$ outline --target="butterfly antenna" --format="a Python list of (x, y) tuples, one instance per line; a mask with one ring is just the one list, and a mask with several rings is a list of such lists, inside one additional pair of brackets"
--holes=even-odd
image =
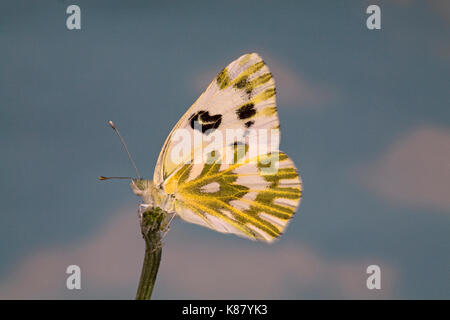
[[(129, 152), (125, 142), (115, 125), (112, 121), (107, 122), (116, 133), (120, 139), (123, 146), (128, 156), (128, 157), (136, 172), (138, 180), (139, 179), (141, 179), (141, 177), (134, 161), (131, 156), (130, 152)], [(125, 177), (111, 177), (111, 178), (122, 179), (129, 179), (131, 178)], [(100, 180), (104, 180), (106, 179), (102, 179), (102, 177), (100, 177)], [(104, 178), (109, 179), (109, 178), (103, 177)]]
[(119, 177), (113, 176), (115, 177), (110, 177), (100, 176), (99, 179), (100, 180), (118, 179), (123, 179), (130, 180), (134, 179), (131, 177)]

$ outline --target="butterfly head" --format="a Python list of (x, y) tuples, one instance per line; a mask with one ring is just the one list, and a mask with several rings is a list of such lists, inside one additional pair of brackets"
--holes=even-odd
[[(135, 179), (132, 179), (130, 185), (132, 190), (134, 194), (142, 198), (144, 203), (148, 206), (153, 208), (157, 206), (167, 211), (171, 204), (171, 201), (165, 201), (167, 197), (161, 189), (157, 188), (152, 180), (148, 180), (139, 178)], [(165, 207), (167, 204), (167, 208)]]
[(131, 181), (130, 185), (132, 190), (135, 195), (140, 196), (142, 197), (146, 192), (148, 190), (153, 186), (153, 182), (150, 180), (149, 180), (138, 178), (134, 179), (131, 179)]

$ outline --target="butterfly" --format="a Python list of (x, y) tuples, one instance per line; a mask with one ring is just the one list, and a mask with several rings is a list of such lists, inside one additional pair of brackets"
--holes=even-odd
[[(146, 209), (159, 207), (164, 211), (178, 216), (183, 220), (209, 228), (219, 232), (235, 234), (246, 238), (268, 242), (280, 237), (298, 207), (303, 190), (301, 181), (293, 161), (284, 153), (279, 150), (279, 124), (277, 112), (275, 82), (266, 64), (257, 53), (249, 53), (240, 57), (221, 70), (208, 87), (175, 125), (165, 142), (159, 155), (152, 180), (142, 180), (122, 138), (112, 122), (109, 123), (117, 132), (137, 172), (138, 178), (130, 178), (132, 191), (144, 201), (140, 208)], [(231, 131), (233, 140), (224, 141), (223, 137), (228, 137)], [(109, 179), (101, 176), (102, 180)]]

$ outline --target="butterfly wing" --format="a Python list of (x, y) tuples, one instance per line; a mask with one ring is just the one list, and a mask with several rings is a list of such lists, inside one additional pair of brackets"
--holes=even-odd
[[(270, 242), (281, 235), (295, 211), (299, 203), (301, 195), (301, 182), (296, 169), (292, 161), (286, 154), (277, 151), (269, 154), (252, 157), (245, 156), (242, 161), (232, 164), (227, 164), (224, 160), (226, 151), (214, 156), (215, 160), (200, 164), (185, 164), (163, 183), (163, 187), (166, 192), (175, 195), (174, 209), (180, 217), (187, 221), (204, 226), (223, 233), (230, 233), (256, 240)], [(238, 158), (236, 146), (232, 146), (235, 157)], [(214, 153), (220, 153), (216, 150), (210, 153), (210, 159)]]
[[(210, 228), (220, 232), (232, 233), (249, 238), (269, 242), (280, 236), (298, 206), (301, 195), (301, 182), (294, 165), (287, 155), (279, 151), (279, 125), (275, 97), (275, 83), (268, 68), (258, 54), (253, 53), (242, 56), (231, 63), (219, 73), (205, 91), (178, 122), (166, 140), (159, 156), (154, 175), (154, 182), (163, 189), (165, 193), (175, 196), (174, 207), (177, 214), (184, 220)], [(223, 146), (214, 142), (205, 145), (205, 139), (194, 139), (197, 134), (202, 138), (209, 137), (210, 132), (219, 133), (224, 137), (228, 128), (240, 133), (234, 136), (234, 143)], [(177, 128), (189, 135), (191, 149), (180, 156), (177, 152)], [(257, 152), (253, 153), (249, 151), (253, 145), (249, 140), (248, 131), (256, 129), (265, 132), (270, 131), (271, 138), (259, 136)], [(197, 149), (214, 161), (193, 161)], [(230, 153), (241, 160), (230, 163), (227, 157)], [(266, 159), (270, 159), (270, 169), (274, 167), (278, 170), (267, 170)], [(244, 154), (238, 152), (238, 146), (244, 146)], [(200, 123), (200, 127), (194, 124)]]
[[(225, 136), (225, 129), (242, 129), (242, 135), (236, 137), (236, 141), (244, 140), (246, 130), (252, 128), (278, 130), (279, 126), (275, 98), (275, 83), (269, 70), (259, 55), (255, 53), (250, 53), (242, 56), (232, 62), (218, 74), (206, 90), (188, 110), (178, 122), (167, 138), (160, 153), (154, 172), (154, 181), (156, 185), (160, 185), (183, 164), (191, 160), (197, 149), (204, 146), (204, 142), (194, 138), (195, 133), (206, 134), (212, 130), (222, 131)], [(191, 142), (192, 148), (190, 152), (183, 155), (174, 157), (172, 153), (175, 149), (177, 139), (174, 138), (178, 129), (183, 129), (191, 135)], [(202, 124), (200, 128), (195, 129), (195, 121)], [(278, 145), (274, 145), (272, 149), (278, 150)]]

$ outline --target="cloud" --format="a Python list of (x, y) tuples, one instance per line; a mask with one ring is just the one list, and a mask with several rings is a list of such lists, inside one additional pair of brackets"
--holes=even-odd
[(446, 61), (450, 61), (450, 44), (446, 43), (445, 44), (441, 44), (436, 47), (435, 51), (435, 55), (442, 60)]
[(433, 11), (445, 21), (450, 24), (450, 2), (447, 0), (429, 0), (428, 3), (431, 7)]
[[(408, 0), (394, 0), (393, 3), (403, 8), (402, 9), (411, 11), (416, 10), (420, 10), (422, 15), (424, 13), (431, 15), (431, 18), (437, 21), (442, 21), (447, 24), (450, 24), (450, 1), (446, 0), (430, 0), (426, 1)], [(442, 32), (442, 39), (438, 40), (432, 40), (431, 45), (432, 53), (438, 58), (444, 61), (450, 61), (450, 44), (446, 36), (445, 32)], [(423, 10), (422, 4), (427, 5), (429, 10)], [(367, 1), (368, 3), (371, 1)]]
[[(267, 64), (275, 79), (277, 92), (277, 100), (279, 105), (283, 105), (295, 107), (301, 107), (305, 108), (323, 106), (337, 98), (337, 91), (329, 85), (320, 84), (308, 79), (301, 71), (293, 71), (292, 66), (271, 57), (270, 55), (262, 53), (261, 55)], [(195, 75), (193, 80), (194, 88), (197, 92), (203, 92), (215, 77), (220, 68), (216, 70), (206, 70)]]
[[(234, 247), (219, 245), (213, 247), (204, 242), (189, 243), (185, 240), (184, 247), (178, 246), (171, 255), (166, 257), (161, 272), (162, 282), (167, 290), (175, 293), (175, 298), (193, 298), (224, 299), (228, 298), (239, 299), (297, 299), (320, 298), (373, 298), (386, 297), (390, 295), (390, 286), (378, 293), (366, 289), (366, 267), (372, 263), (365, 259), (348, 261), (343, 259), (326, 257), (306, 246), (293, 243), (268, 246), (245, 246)], [(392, 284), (394, 278), (392, 268), (383, 265), (383, 272), (384, 282)], [(182, 268), (179, 261), (183, 261)]]
[[(98, 297), (116, 297), (115, 292), (132, 287), (134, 288), (137, 284), (144, 246), (139, 236), (139, 229), (136, 213), (125, 210), (126, 214), (117, 215), (107, 224), (90, 237), (68, 246), (56, 246), (39, 250), (20, 262), (8, 276), (0, 282), (0, 299), (32, 299)], [(64, 273), (67, 267), (73, 264), (80, 266), (82, 274), (81, 292), (76, 290), (70, 291), (66, 289), (65, 282), (68, 275)]]
[[(154, 298), (201, 298), (205, 299), (222, 298), (274, 298), (385, 298), (390, 296), (395, 277), (391, 266), (381, 263), (383, 272), (382, 281), (383, 290), (376, 292), (366, 289), (366, 267), (373, 263), (380, 264), (380, 260), (356, 259), (349, 260), (327, 257), (306, 246), (292, 242), (286, 243), (281, 241), (273, 245), (260, 244), (242, 240), (243, 245), (229, 245), (240, 240), (222, 242), (188, 234), (182, 231), (179, 225), (175, 225), (169, 234), (163, 252), (163, 256), (155, 291)], [(118, 298), (134, 298), (142, 261), (143, 243), (139, 236), (135, 210), (124, 210), (91, 237), (80, 242), (67, 246), (55, 247), (39, 250), (22, 261), (0, 282), (0, 299), (44, 299), (53, 298), (60, 299), (95, 298), (99, 299)], [(68, 291), (65, 287), (66, 275), (65, 270), (70, 263), (81, 266), (81, 290)]]
[(450, 199), (449, 195), (450, 185), (450, 130), (428, 126), (414, 129), (398, 139), (376, 160), (357, 169), (357, 173), (365, 185), (382, 197), (394, 203), (430, 208), (450, 212)]

